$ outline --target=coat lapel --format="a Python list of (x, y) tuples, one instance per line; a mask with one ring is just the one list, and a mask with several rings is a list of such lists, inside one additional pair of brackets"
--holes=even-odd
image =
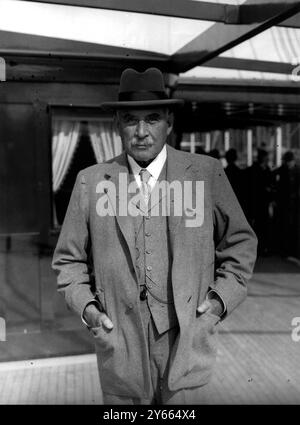
[[(126, 190), (127, 195), (125, 199), (127, 208), (129, 199), (134, 194), (128, 195), (128, 184), (131, 182), (126, 155), (127, 154), (123, 153), (121, 155), (115, 158), (111, 165), (109, 172), (106, 173), (105, 178), (115, 184), (116, 192), (116, 207), (115, 216), (117, 223), (126, 242), (131, 256), (132, 262), (134, 269), (136, 260), (135, 255), (135, 241), (134, 224), (132, 218), (128, 213), (120, 215), (119, 205), (121, 200), (119, 197), (125, 194), (120, 192)], [(111, 198), (110, 194), (107, 193), (108, 198), (112, 206), (114, 205), (114, 201)], [(126, 181), (120, 184), (120, 173)]]
[(166, 193), (159, 189), (160, 184), (166, 181), (167, 180), (166, 169), (166, 164), (165, 164), (152, 191), (151, 192), (148, 207), (149, 207), (148, 211), (149, 213), (153, 212), (160, 203), (166, 196)]
[(174, 238), (183, 219), (183, 194), (184, 182), (186, 179), (186, 175), (188, 171), (192, 164), (188, 157), (184, 155), (180, 152), (169, 146), (167, 146), (167, 180), (170, 184), (173, 182), (177, 182), (180, 184), (182, 191), (181, 215), (175, 215), (174, 212), (175, 203), (180, 201), (174, 194), (174, 190), (170, 191), (170, 215), (168, 218), (168, 225), (170, 234), (170, 238), (171, 242), (175, 239)]

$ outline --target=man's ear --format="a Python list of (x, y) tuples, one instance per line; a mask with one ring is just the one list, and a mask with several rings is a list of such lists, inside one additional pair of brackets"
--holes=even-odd
[(168, 126), (167, 133), (169, 136), (171, 132), (172, 132), (174, 120), (174, 114), (171, 110), (170, 112), (169, 110), (167, 120)]

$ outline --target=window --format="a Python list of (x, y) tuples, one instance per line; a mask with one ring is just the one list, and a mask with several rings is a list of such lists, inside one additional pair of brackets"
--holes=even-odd
[(79, 171), (94, 164), (104, 162), (118, 155), (122, 152), (122, 147), (121, 140), (114, 126), (112, 117), (104, 116), (95, 116), (95, 114), (75, 114), (70, 111), (67, 113), (59, 113), (55, 112), (52, 117), (52, 183), (53, 205), (53, 224), (54, 228), (59, 228), (63, 221), (77, 175)]

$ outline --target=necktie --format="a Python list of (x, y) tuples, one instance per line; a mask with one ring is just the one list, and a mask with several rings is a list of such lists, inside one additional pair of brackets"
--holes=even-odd
[(141, 193), (142, 193), (145, 204), (146, 208), (147, 207), (150, 195), (151, 189), (150, 184), (149, 186), (148, 182), (151, 176), (150, 172), (146, 169), (143, 169), (142, 167), (139, 174), (141, 178)]

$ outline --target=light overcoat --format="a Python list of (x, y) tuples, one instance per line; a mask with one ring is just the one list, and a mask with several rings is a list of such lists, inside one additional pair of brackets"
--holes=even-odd
[[(58, 274), (58, 290), (63, 293), (68, 306), (81, 316), (88, 302), (96, 296), (114, 324), (113, 330), (108, 334), (102, 329), (96, 329), (95, 341), (101, 385), (108, 393), (148, 399), (150, 390), (150, 370), (146, 342), (139, 305), (139, 289), (135, 264), (135, 247), (133, 218), (116, 211), (114, 215), (99, 216), (99, 198), (106, 195), (110, 208), (115, 207), (113, 199), (114, 192), (106, 189), (101, 195), (99, 183), (104, 181), (113, 183), (116, 188), (116, 199), (118, 203), (119, 173), (129, 173), (125, 153), (107, 163), (95, 165), (79, 172), (53, 258), (53, 267)], [(217, 324), (220, 318), (210, 313), (196, 315), (196, 309), (205, 298), (210, 288), (216, 290), (226, 305), (226, 317), (246, 298), (246, 282), (251, 276), (256, 256), (256, 237), (246, 220), (219, 161), (206, 156), (184, 153), (167, 146), (167, 181), (172, 182), (204, 182), (197, 188), (193, 185), (193, 192), (204, 186), (204, 217), (196, 228), (186, 223), (191, 217), (191, 209), (178, 216), (172, 210), (168, 219), (168, 228), (172, 253), (172, 283), (175, 307), (179, 322), (180, 332), (171, 353), (170, 370), (168, 380), (170, 390), (200, 386), (209, 380), (216, 357), (217, 347)], [(175, 204), (174, 191), (170, 191), (170, 205)]]

